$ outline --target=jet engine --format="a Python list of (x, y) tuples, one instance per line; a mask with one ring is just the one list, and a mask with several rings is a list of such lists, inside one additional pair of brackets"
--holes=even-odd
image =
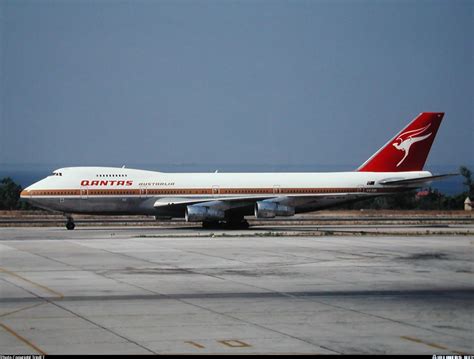
[(224, 211), (218, 209), (202, 206), (187, 206), (185, 212), (185, 218), (187, 222), (199, 222), (204, 221), (219, 220), (224, 219), (225, 215)]
[(255, 217), (260, 218), (273, 218), (276, 216), (292, 216), (296, 213), (294, 207), (287, 206), (272, 202), (258, 201), (260, 202), (256, 202), (254, 211)]

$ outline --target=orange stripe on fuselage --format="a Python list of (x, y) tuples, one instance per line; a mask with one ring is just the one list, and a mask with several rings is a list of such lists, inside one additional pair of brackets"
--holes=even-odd
[(20, 192), (22, 197), (35, 197), (39, 196), (44, 197), (50, 196), (59, 197), (88, 195), (89, 196), (112, 196), (167, 195), (262, 195), (277, 195), (312, 194), (328, 194), (351, 193), (389, 193), (398, 192), (404, 190), (403, 188), (373, 188), (345, 187), (343, 188), (279, 188), (277, 193), (274, 188), (219, 188), (217, 193), (215, 189), (205, 188), (157, 189), (67, 189), (33, 190), (25, 191)]

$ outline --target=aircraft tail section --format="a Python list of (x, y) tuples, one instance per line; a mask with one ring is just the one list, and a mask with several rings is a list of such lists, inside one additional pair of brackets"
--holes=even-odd
[(418, 171), (422, 170), (444, 114), (441, 112), (424, 112), (419, 115), (406, 127), (373, 155), (363, 164), (356, 170), (366, 172), (391, 172)]

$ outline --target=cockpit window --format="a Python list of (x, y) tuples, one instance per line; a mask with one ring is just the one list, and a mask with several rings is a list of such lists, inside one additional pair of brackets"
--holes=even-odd
[(49, 175), (50, 176), (62, 176), (62, 173), (58, 172), (54, 172)]

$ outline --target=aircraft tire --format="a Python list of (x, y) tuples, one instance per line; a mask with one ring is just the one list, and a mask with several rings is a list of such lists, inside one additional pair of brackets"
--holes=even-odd
[(66, 224), (67, 231), (68, 230), (74, 230), (75, 226), (74, 222), (68, 221)]

